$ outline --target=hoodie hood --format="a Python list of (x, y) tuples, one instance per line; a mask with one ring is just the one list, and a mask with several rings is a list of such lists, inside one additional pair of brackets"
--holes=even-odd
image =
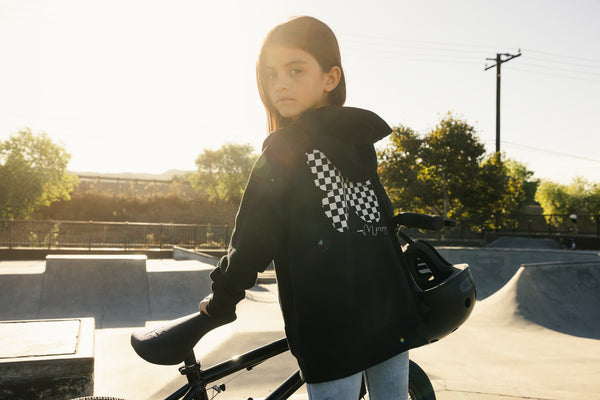
[(347, 107), (328, 106), (305, 112), (302, 117), (287, 127), (272, 133), (265, 142), (265, 149), (271, 141), (279, 142), (275, 137), (280, 136), (286, 137), (289, 146), (304, 152), (316, 149), (324, 153), (327, 157), (346, 178), (355, 181), (362, 181), (369, 178), (377, 170), (377, 158), (373, 144), (390, 134), (392, 130), (387, 123), (374, 113), (363, 109)]
[(320, 136), (340, 140), (346, 143), (356, 145), (371, 145), (390, 134), (392, 130), (387, 123), (376, 114), (370, 111), (362, 109), (349, 107), (327, 106), (306, 112), (298, 121), (299, 124), (318, 130), (317, 134)]

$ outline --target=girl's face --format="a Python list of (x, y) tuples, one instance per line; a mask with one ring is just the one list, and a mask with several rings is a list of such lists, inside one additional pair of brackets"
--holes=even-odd
[(328, 94), (338, 85), (341, 74), (341, 68), (334, 66), (330, 71), (324, 72), (315, 58), (309, 53), (297, 48), (278, 45), (273, 45), (266, 50), (264, 58), (264, 73), (266, 85), (266, 93), (270, 101), (282, 117), (291, 119), (293, 121), (302, 115), (305, 111), (321, 107), (328, 104)]

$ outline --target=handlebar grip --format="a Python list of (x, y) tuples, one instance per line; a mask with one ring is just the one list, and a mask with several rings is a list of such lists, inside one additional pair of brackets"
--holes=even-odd
[(393, 218), (392, 223), (410, 228), (416, 228), (428, 230), (439, 231), (445, 226), (455, 226), (457, 221), (449, 220), (445, 220), (443, 217), (435, 215), (431, 215), (403, 212), (398, 214)]

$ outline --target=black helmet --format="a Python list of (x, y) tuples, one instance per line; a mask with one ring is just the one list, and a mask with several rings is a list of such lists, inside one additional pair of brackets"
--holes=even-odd
[(446, 261), (428, 242), (416, 240), (405, 245), (402, 249), (409, 267), (410, 274), (423, 310), (421, 314), (425, 323), (425, 332), (428, 343), (435, 342), (456, 330), (470, 316), (476, 301), (476, 290), (474, 281), (468, 264), (459, 264), (453, 265)]

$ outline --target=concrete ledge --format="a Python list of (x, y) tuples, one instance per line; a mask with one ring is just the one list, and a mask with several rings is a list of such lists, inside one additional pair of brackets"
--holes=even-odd
[(168, 259), (172, 258), (172, 249), (131, 249), (127, 250), (120, 248), (51, 248), (53, 249), (43, 248), (15, 247), (10, 248), (4, 247), (0, 247), (0, 260), (22, 261), (39, 260), (44, 260), (49, 255), (77, 255), (81, 254), (98, 255), (145, 255), (149, 259)]
[(173, 260), (195, 260), (214, 265), (218, 262), (219, 258), (218, 254), (216, 255), (197, 251), (176, 246), (173, 249)]
[[(196, 251), (175, 246), (173, 249), (173, 258), (176, 260), (195, 260), (216, 266), (221, 256), (226, 255), (221, 253), (213, 252), (212, 254)], [(257, 283), (276, 283), (276, 276), (273, 263), (272, 262), (264, 272), (258, 274)]]
[(32, 399), (67, 400), (76, 397), (93, 395), (94, 382), (94, 318), (70, 319), (15, 321), (0, 321), (0, 399)]
[(103, 323), (104, 315), (111, 315), (113, 319), (124, 320), (145, 319), (148, 315), (148, 280), (146, 270), (146, 256), (140, 255), (48, 255), (46, 259), (46, 267), (43, 279), (43, 284), (38, 315), (43, 318), (53, 318), (57, 316), (68, 318), (89, 317), (94, 317), (101, 328), (105, 327)]
[(147, 256), (143, 255), (108, 255), (86, 254), (80, 254), (60, 255), (52, 254), (46, 256), (46, 271), (58, 265), (61, 267), (67, 267), (75, 265), (79, 266), (84, 261), (86, 266), (95, 267), (113, 265), (117, 263), (121, 266), (125, 267), (132, 266), (145, 268), (146, 264)]

